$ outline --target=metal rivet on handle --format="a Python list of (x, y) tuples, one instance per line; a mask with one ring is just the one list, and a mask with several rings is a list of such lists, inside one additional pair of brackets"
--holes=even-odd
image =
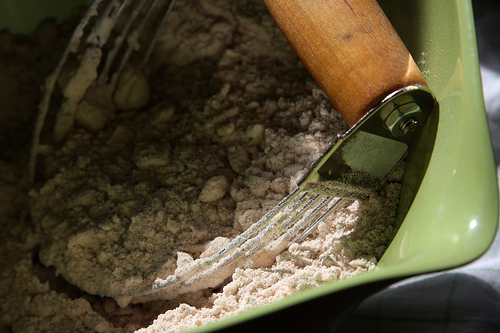
[(392, 111), (389, 115), (385, 120), (385, 124), (394, 136), (398, 137), (410, 134), (414, 132), (418, 128), (419, 124), (423, 122), (424, 115), (421, 109), (417, 104), (412, 102), (400, 106)]

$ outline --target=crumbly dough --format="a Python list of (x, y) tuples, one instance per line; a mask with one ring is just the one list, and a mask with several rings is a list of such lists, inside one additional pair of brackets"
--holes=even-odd
[(387, 187), (382, 197), (374, 197), (361, 205), (356, 202), (337, 211), (334, 218), (320, 224), (317, 231), (301, 243), (293, 243), (288, 250), (278, 255), (274, 263), (268, 267), (258, 268), (238, 268), (232, 276), (231, 282), (224, 286), (222, 291), (210, 296), (211, 306), (200, 308), (184, 304), (161, 315), (148, 327), (137, 331), (142, 333), (151, 332), (177, 332), (217, 320), (224, 317), (275, 301), (296, 292), (315, 287), (327, 282), (346, 278), (375, 269), (377, 260), (385, 250), (385, 246), (392, 231), (392, 220), (387, 217), (393, 216), (396, 206), (387, 202), (396, 202), (399, 194), (399, 186), (395, 184)]
[[(154, 281), (158, 277), (166, 277), (176, 270), (178, 252), (185, 252), (197, 258), (210, 241), (219, 236), (232, 237), (259, 219), (295, 186), (294, 182), (344, 125), (324, 96), (313, 96), (312, 90), (317, 88), (263, 8), (254, 8), (241, 3), (218, 1), (193, 5), (180, 3), (172, 15), (172, 22), (162, 36), (152, 69), (161, 80), (153, 90), (149, 107), (143, 109), (121, 110), (109, 125), (98, 132), (76, 129), (67, 137), (65, 144), (44, 158), (45, 183), (33, 196), (32, 217), (42, 237), (40, 260), (45, 266), (54, 266), (65, 279), (89, 293), (107, 296), (127, 295)], [(171, 49), (197, 55), (179, 62), (177, 53), (169, 54)], [(189, 75), (203, 75), (196, 80), (197, 91), (191, 91)], [(248, 50), (259, 50), (260, 56), (249, 56)], [(254, 16), (243, 15), (245, 8), (252, 9)], [(197, 45), (208, 45), (199, 52)], [(87, 94), (86, 100), (92, 100), (92, 95)], [(300, 122), (306, 116), (310, 121)], [(171, 93), (171, 89), (184, 91)]]
[[(111, 297), (130, 293), (169, 275), (181, 266), (197, 258), (211, 255), (263, 216), (295, 187), (296, 182), (335, 135), (346, 130), (347, 126), (310, 76), (263, 7), (241, 0), (179, 1), (170, 15), (147, 70), (140, 74), (132, 70), (123, 92), (101, 96), (91, 88), (76, 109), (74, 129), (64, 134), (64, 144), (53, 144), (48, 141), (40, 147), (41, 163), (37, 185), (28, 198), (22, 182), (31, 121), (35, 112), (39, 85), (54, 65), (67, 37), (54, 22), (47, 22), (27, 41), (5, 33), (0, 35), (0, 55), (7, 59), (29, 59), (25, 63), (7, 62), (14, 70), (0, 72), (0, 85), (13, 91), (9, 96), (26, 117), (19, 120), (15, 109), (0, 105), (0, 117), (8, 119), (15, 132), (0, 124), (2, 140), (14, 136), (20, 143), (15, 152), (2, 155), (0, 197), (7, 204), (1, 206), (2, 238), (6, 245), (2, 247), (0, 259), (4, 267), (0, 287), (2, 313), (0, 326), (16, 332), (30, 332), (36, 327), (41, 332), (177, 332), (273, 301), (304, 289), (372, 270), (383, 253), (392, 230), (399, 194), (397, 178), (380, 193), (362, 202), (355, 201), (342, 207), (302, 242), (293, 244), (278, 256), (272, 250), (252, 259), (254, 264), (238, 268), (227, 283), (217, 292), (210, 289), (141, 305), (128, 305), (126, 300), (118, 304)], [(36, 48), (40, 58), (49, 59), (35, 72), (30, 61), (33, 52), (18, 51), (29, 47)], [(36, 79), (31, 85), (7, 84), (20, 72)], [(142, 87), (140, 96), (129, 96), (133, 85)], [(115, 103), (105, 115), (103, 105)], [(31, 205), (31, 222), (27, 213), (28, 200)], [(29, 88), (28, 99), (19, 94)]]

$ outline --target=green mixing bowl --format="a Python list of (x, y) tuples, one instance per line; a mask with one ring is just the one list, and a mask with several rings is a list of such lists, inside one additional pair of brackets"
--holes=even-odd
[(400, 207), (397, 229), (387, 250), (379, 262), (376, 270), (344, 280), (332, 282), (311, 290), (307, 290), (271, 304), (220, 321), (191, 332), (224, 331), (254, 331), (268, 327), (278, 327), (283, 331), (303, 332), (339, 317), (347, 309), (372, 293), (400, 279), (415, 275), (443, 270), (469, 263), (483, 254), (492, 242), (497, 229), (499, 203), (495, 164), (483, 98), (471, 1), (462, 0), (451, 1), (429, 0), (379, 0), (380, 4), (414, 57), (440, 104), (439, 113), (434, 114), (416, 148), (408, 158)]
[[(375, 271), (307, 290), (279, 301), (211, 324), (192, 332), (223, 331), (254, 331), (270, 324), (284, 331), (300, 331), (338, 317), (347, 309), (380, 288), (403, 278), (463, 265), (477, 258), (487, 250), (496, 232), (499, 207), (496, 171), (483, 100), (471, 2), (466, 0), (447, 1), (433, 0), (379, 0), (381, 5), (418, 63), (440, 104), (439, 113), (434, 114), (416, 148), (409, 156), (399, 212), (398, 227), (388, 248)], [(65, 17), (76, 12), (79, 3), (87, 3), (88, 1), (53, 0), (50, 7), (28, 0), (5, 0), (0, 3), (0, 28), (7, 27), (16, 32), (31, 32), (41, 18), (48, 16)], [(31, 8), (22, 13), (21, 8)]]

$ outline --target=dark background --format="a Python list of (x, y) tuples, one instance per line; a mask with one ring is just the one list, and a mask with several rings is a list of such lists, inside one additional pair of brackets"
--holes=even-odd
[(497, 164), (498, 168), (500, 161), (500, 1), (494, 0), (472, 0), (473, 6), (478, 46), (479, 56), (482, 71), (483, 83), (483, 87), (490, 126)]

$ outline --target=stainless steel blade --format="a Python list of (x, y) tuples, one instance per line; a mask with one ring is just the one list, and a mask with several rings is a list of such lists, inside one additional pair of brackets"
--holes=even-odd
[(306, 191), (347, 198), (363, 199), (380, 188), (393, 168), (404, 158), (415, 135), (425, 122), (431, 112), (437, 105), (434, 95), (428, 88), (420, 86), (410, 86), (395, 92), (384, 99), (381, 103), (371, 110), (357, 123), (343, 135), (339, 135), (322, 153), (298, 183), (299, 187)]

